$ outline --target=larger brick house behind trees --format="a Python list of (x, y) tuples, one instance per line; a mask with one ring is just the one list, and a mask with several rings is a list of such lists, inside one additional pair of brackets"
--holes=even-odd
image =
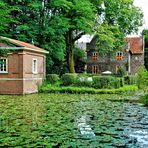
[[(118, 73), (118, 70), (122, 68), (125, 72), (126, 70), (128, 74), (136, 74), (140, 66), (144, 64), (144, 41), (143, 37), (139, 36), (135, 36), (133, 37), (127, 37), (125, 40), (126, 44), (126, 48), (121, 50), (116, 51), (113, 55), (101, 55), (99, 52), (99, 50), (96, 45), (96, 38), (94, 37), (92, 38), (91, 36), (89, 41), (87, 38), (86, 42), (82, 42), (83, 39), (81, 39), (81, 42), (78, 42), (77, 45), (80, 48), (86, 51), (87, 55), (86, 70), (88, 73), (99, 74), (105, 71), (110, 71), (113, 73)], [(85, 46), (85, 50), (84, 48)]]
[(16, 40), (3, 37), (0, 37), (0, 48), (4, 50), (10, 50), (11, 48), (11, 52), (6, 55), (7, 56), (0, 57), (0, 94), (20, 94), (33, 93), (38, 91), (38, 86), (42, 83), (45, 76), (45, 56), (48, 52), (45, 50), (37, 47), (31, 44)]

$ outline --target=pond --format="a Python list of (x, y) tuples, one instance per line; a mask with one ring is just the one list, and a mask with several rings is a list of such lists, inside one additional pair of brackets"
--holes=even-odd
[(75, 94), (77, 95), (63, 94), (33, 94), (35, 95), (19, 96), (0, 96), (0, 147), (46, 147), (77, 148), (122, 148), (143, 148), (148, 147), (148, 108), (142, 106), (142, 105), (132, 101), (128, 102), (128, 98), (132, 99), (132, 96), (108, 95), (83, 95)]

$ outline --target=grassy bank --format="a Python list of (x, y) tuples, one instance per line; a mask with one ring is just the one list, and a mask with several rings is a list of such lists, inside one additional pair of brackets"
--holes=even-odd
[(53, 86), (49, 84), (45, 85), (44, 84), (41, 88), (40, 86), (39, 92), (44, 93), (63, 93), (78, 94), (87, 94), (85, 93), (90, 94), (116, 94), (125, 93), (132, 92), (138, 90), (138, 87), (135, 85), (126, 85), (117, 89), (98, 89), (87, 87), (82, 87), (66, 86), (61, 86), (63, 87), (57, 86)]

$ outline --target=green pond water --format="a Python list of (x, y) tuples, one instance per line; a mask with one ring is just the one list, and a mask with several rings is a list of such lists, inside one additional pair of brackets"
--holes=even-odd
[(127, 148), (148, 148), (148, 108), (144, 107), (140, 104), (127, 101), (128, 98), (132, 99), (132, 96), (108, 95), (86, 95), (54, 94), (33, 94), (35, 95), (19, 96), (0, 96), (0, 147), (28, 147), (67, 148)]

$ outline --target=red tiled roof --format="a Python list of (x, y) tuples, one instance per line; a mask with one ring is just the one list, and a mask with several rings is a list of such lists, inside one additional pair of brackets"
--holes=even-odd
[(0, 47), (8, 47), (8, 45), (4, 43), (0, 43)]
[[(31, 51), (31, 49), (42, 52), (49, 53), (47, 51), (43, 49), (33, 45), (34, 44), (30, 44), (22, 41), (17, 40), (4, 37), (0, 36), (0, 38), (6, 40), (6, 41), (11, 43), (12, 44), (17, 46), (15, 47), (24, 47), (24, 49), (28, 49), (29, 50), (30, 49)], [(2, 43), (1, 41), (0, 46), (1, 47), (10, 47), (10, 45), (5, 45), (8, 43)]]
[(141, 37), (128, 37), (127, 39), (126, 37), (126, 42), (129, 43), (129, 50), (134, 54), (144, 53), (143, 52), (143, 38)]

